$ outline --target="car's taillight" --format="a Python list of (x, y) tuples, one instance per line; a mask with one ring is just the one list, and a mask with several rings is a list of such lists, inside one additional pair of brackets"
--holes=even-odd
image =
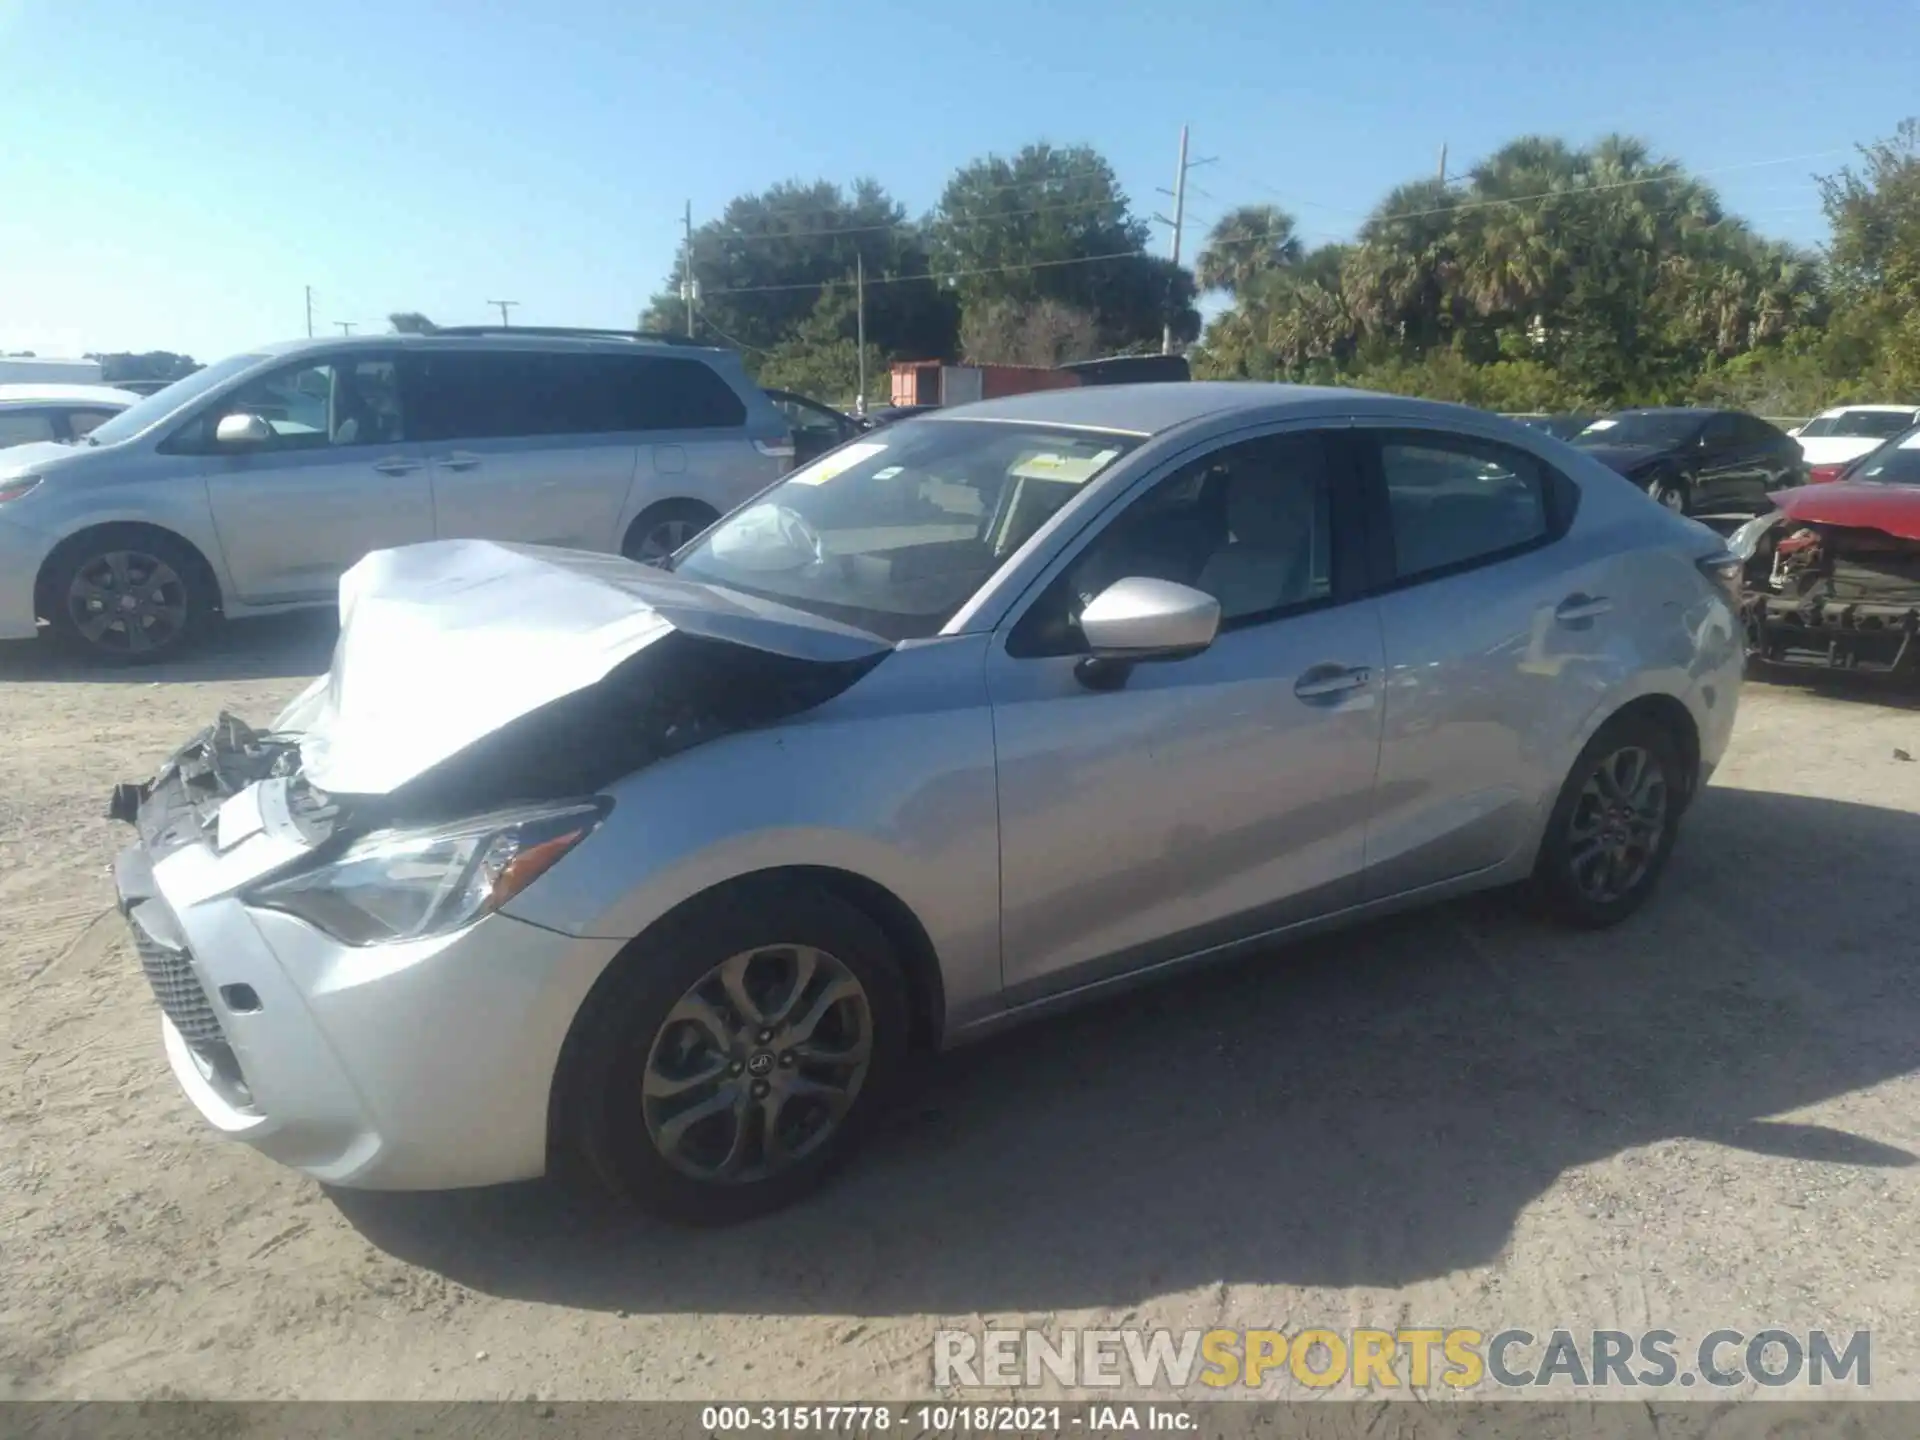
[(1702, 574), (1718, 586), (1726, 596), (1730, 604), (1737, 609), (1741, 601), (1745, 563), (1738, 555), (1728, 549), (1698, 559), (1696, 563)]
[(1845, 463), (1816, 465), (1809, 467), (1808, 476), (1809, 483), (1816, 484), (1837, 481), (1849, 466)]
[(41, 476), (28, 476), (0, 482), (0, 504), (20, 499), (33, 490), (41, 483)]

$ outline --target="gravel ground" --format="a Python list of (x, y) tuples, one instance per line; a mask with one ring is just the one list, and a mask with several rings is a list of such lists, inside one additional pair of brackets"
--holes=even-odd
[(107, 863), (122, 834), (101, 817), (104, 797), (221, 708), (264, 719), (326, 660), (324, 624), (236, 625), (207, 656), (157, 672), (115, 677), (69, 670), (30, 646), (0, 652), (0, 913), (6, 1044), (0, 1052), (0, 1397), (891, 1398), (929, 1393), (932, 1332), (940, 1326), (1476, 1326), (1667, 1328), (1694, 1340), (1716, 1328), (1872, 1329), (1874, 1396), (1920, 1397), (1920, 904), (1920, 763), (1920, 706), (1877, 690), (1749, 684), (1733, 752), (1688, 822), (1663, 892), (1641, 917), (1604, 935), (1560, 933), (1489, 897), (1311, 943), (1015, 1033), (935, 1065), (892, 1127), (831, 1190), (786, 1216), (728, 1232), (687, 1234), (615, 1217), (540, 1184), (445, 1196), (332, 1194), (204, 1130), (166, 1071), (155, 1012), (112, 909)]

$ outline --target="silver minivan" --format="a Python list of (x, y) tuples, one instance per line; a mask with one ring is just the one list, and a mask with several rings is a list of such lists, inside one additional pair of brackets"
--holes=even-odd
[(463, 327), (432, 334), (306, 340), (269, 346), (215, 363), (137, 403), (75, 442), (22, 445), (0, 453), (0, 639), (33, 637), (42, 627), (103, 661), (139, 662), (179, 653), (215, 613), (241, 616), (336, 602), (339, 577), (368, 551), (436, 539), (496, 539), (663, 559), (793, 465), (790, 426), (729, 351), (625, 333)]

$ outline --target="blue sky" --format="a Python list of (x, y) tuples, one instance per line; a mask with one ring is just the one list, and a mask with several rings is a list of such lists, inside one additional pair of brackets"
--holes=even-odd
[(518, 299), (521, 323), (628, 325), (670, 266), (685, 200), (705, 219), (735, 194), (785, 179), (877, 177), (917, 214), (967, 159), (1039, 139), (1093, 143), (1111, 159), (1140, 211), (1164, 204), (1183, 121), (1210, 165), (1193, 172), (1189, 214), (1199, 225), (1233, 203), (1273, 200), (1293, 211), (1310, 240), (1343, 237), (1390, 184), (1431, 173), (1444, 140), (1455, 172), (1517, 133), (1548, 132), (1579, 141), (1623, 129), (1700, 171), (1762, 231), (1811, 244), (1825, 238), (1812, 177), (1920, 109), (1920, 0), (1614, 0), (1614, 4), (1241, 0), (1150, 5), (1137, 0), (948, 0), (938, 4), (632, 0), (331, 0), (311, 5), (194, 0), (0, 0), (0, 350), (183, 350), (204, 359), (305, 330), (303, 286), (314, 287), (316, 323), (379, 327), (390, 309), (421, 309), (443, 323), (488, 319), (487, 299)]

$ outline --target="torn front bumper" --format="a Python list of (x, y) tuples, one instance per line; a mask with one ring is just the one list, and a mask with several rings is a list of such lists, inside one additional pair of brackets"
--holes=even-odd
[(1796, 597), (1760, 593), (1747, 595), (1741, 608), (1749, 656), (1772, 664), (1866, 673), (1911, 675), (1920, 671), (1920, 605)]
[(260, 795), (277, 781), (249, 778), (231, 741), (251, 732), (224, 722), (190, 745), (149, 784), (116, 791), (116, 808), (128, 808), (142, 837), (115, 862), (115, 887), (146, 977), (161, 1010), (164, 1047), (177, 1082), (205, 1119), (223, 1133), (328, 1183), (365, 1188), (438, 1189), (530, 1178), (546, 1168), (549, 1095), (562, 1044), (580, 1004), (622, 944), (564, 935), (497, 913), (450, 935), (389, 945), (352, 947), (287, 914), (250, 907), (242, 895), (260, 876), (279, 869), (309, 846), (284, 823), (239, 824), (234, 815), (275, 811)]

